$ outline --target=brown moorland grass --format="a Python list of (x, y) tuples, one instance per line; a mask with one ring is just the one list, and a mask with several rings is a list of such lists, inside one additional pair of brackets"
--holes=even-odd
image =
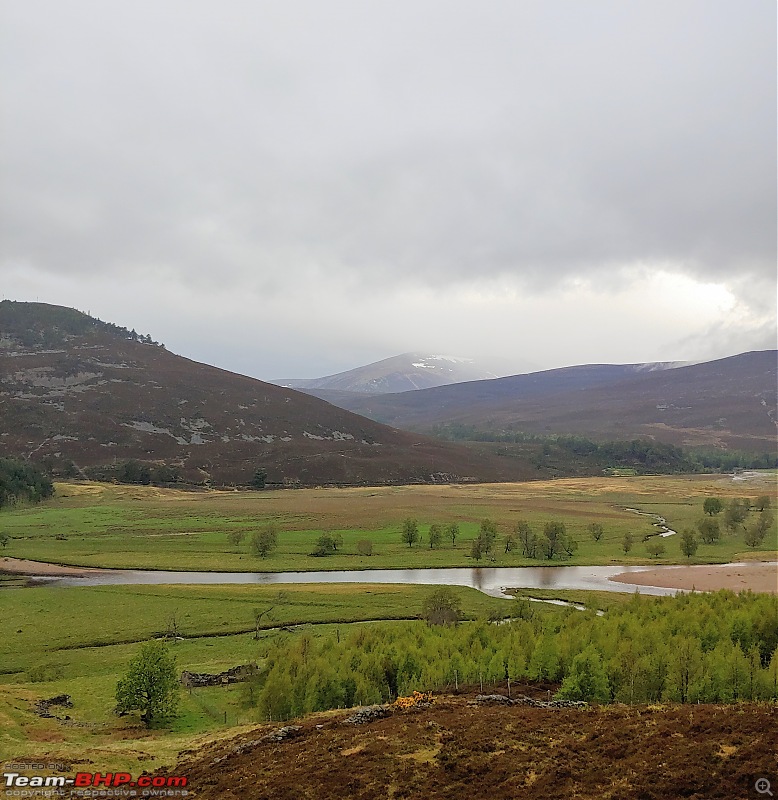
[[(302, 727), (297, 736), (281, 743), (261, 739), (279, 725), (265, 725), (239, 737), (182, 754), (180, 762), (161, 773), (188, 775), (190, 792), (200, 800), (289, 800), (301, 798), (371, 800), (378, 797), (439, 799), (550, 800), (569, 796), (585, 800), (640, 798), (646, 800), (690, 797), (726, 800), (754, 797), (754, 779), (775, 774), (775, 728), (778, 709), (770, 705), (614, 706), (573, 709), (480, 706), (473, 703), (474, 692), (440, 697), (431, 708), (392, 713), (389, 717), (359, 727), (345, 722), (345, 711), (293, 721)], [(512, 693), (538, 694), (536, 687), (517, 686)]]
[[(282, 517), (294, 516), (296, 522), (312, 521), (323, 529), (349, 527), (378, 527), (395, 522), (407, 515), (430, 518), (452, 514), (477, 521), (488, 515), (500, 522), (514, 517), (529, 505), (539, 513), (559, 513), (562, 506), (588, 499), (601, 502), (608, 507), (622, 499), (702, 501), (706, 496), (718, 496), (726, 500), (744, 495), (776, 494), (775, 477), (737, 482), (728, 475), (689, 475), (685, 476), (646, 476), (558, 479), (546, 481), (468, 485), (435, 485), (355, 488), (329, 488), (248, 492), (217, 491), (192, 492), (152, 487), (70, 483), (57, 485), (57, 495), (62, 501), (73, 500), (75, 505), (124, 501), (158, 502), (165, 507), (171, 504), (233, 515), (262, 513)], [(609, 512), (592, 508), (581, 512), (594, 516)], [(621, 513), (617, 508), (608, 508), (614, 518)]]
[[(111, 484), (77, 483), (57, 484), (58, 498), (104, 503), (117, 500), (174, 502), (178, 505), (207, 508), (216, 513), (227, 509), (233, 515), (256, 513), (259, 508), (269, 515), (294, 516), (296, 522), (314, 521), (323, 528), (358, 527), (377, 527), (400, 520), (405, 513), (423, 517), (434, 517), (455, 510), (455, 514), (479, 522), (486, 514), (500, 522), (523, 510), (519, 505), (531, 503), (534, 511), (555, 513), (561, 504), (588, 499), (609, 505), (623, 499), (634, 498), (652, 501), (691, 502), (713, 496), (726, 500), (736, 497), (765, 494), (777, 496), (776, 474), (764, 473), (751, 480), (733, 481), (730, 475), (705, 475), (609, 477), (595, 478), (560, 478), (553, 480), (468, 485), (458, 484), (353, 488), (331, 488), (246, 492), (219, 491), (192, 492), (146, 486), (119, 486)], [(613, 516), (619, 511), (611, 509)]]

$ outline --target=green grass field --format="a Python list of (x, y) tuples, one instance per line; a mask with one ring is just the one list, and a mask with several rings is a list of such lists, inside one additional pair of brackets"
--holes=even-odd
[[(277, 585), (266, 587), (248, 585), (180, 586), (113, 586), (66, 588), (44, 587), (6, 590), (3, 594), (3, 614), (0, 623), (0, 681), (15, 679), (33, 667), (50, 663), (63, 664), (67, 678), (78, 675), (88, 650), (102, 663), (107, 663), (113, 646), (133, 643), (164, 635), (174, 614), (178, 630), (185, 639), (212, 638), (218, 652), (231, 635), (255, 631), (255, 610), (270, 612), (262, 618), (261, 628), (316, 623), (345, 623), (368, 620), (417, 618), (430, 586), (391, 585)], [(493, 598), (470, 588), (455, 587), (467, 617), (485, 616), (491, 612), (510, 613), (512, 600)], [(203, 665), (191, 664), (193, 670)]]
[[(682, 530), (703, 518), (702, 503), (705, 497), (776, 495), (774, 481), (764, 480), (754, 484), (736, 484), (727, 476), (577, 478), (573, 479), (519, 484), (361, 489), (324, 489), (266, 492), (225, 492), (191, 493), (147, 487), (126, 487), (101, 484), (58, 484), (56, 498), (43, 506), (4, 511), (0, 520), (10, 540), (2, 555), (64, 564), (102, 567), (226, 571), (272, 571), (471, 566), (470, 545), (484, 517), (496, 521), (502, 538), (523, 518), (539, 533), (549, 520), (561, 520), (580, 545), (569, 564), (645, 563), (649, 558), (641, 539), (655, 529), (650, 518), (624, 510), (629, 507), (665, 517), (672, 528)], [(744, 544), (742, 528), (712, 545), (701, 544), (691, 563), (721, 563), (744, 557), (771, 557), (778, 548), (778, 530), (775, 525), (756, 555)], [(280, 527), (279, 547), (264, 560), (250, 553), (250, 534), (270, 521)], [(432, 523), (458, 522), (461, 532), (455, 546), (448, 540), (434, 550), (428, 547), (426, 533)], [(323, 532), (340, 532), (344, 543), (337, 555), (312, 557), (317, 537)], [(411, 548), (401, 542), (400, 530), (405, 517), (417, 518), (424, 540)], [(496, 565), (513, 566), (536, 564), (516, 551), (506, 554), (498, 542), (494, 557)], [(662, 563), (685, 563), (677, 537), (668, 537)], [(606, 532), (596, 543), (586, 529), (591, 522), (601, 522)], [(356, 543), (365, 538), (373, 543), (373, 556), (359, 556)], [(227, 533), (238, 530), (247, 534), (240, 546), (229, 544)], [(636, 541), (628, 556), (623, 553), (621, 543), (628, 530)]]
[[(157, 731), (140, 727), (136, 716), (118, 719), (113, 713), (115, 687), (141, 643), (166, 631), (170, 616), (175, 613), (182, 640), (171, 646), (181, 670), (218, 673), (236, 665), (261, 661), (267, 644), (280, 638), (333, 636), (362, 621), (404, 619), (416, 617), (432, 587), (357, 585), (341, 586), (159, 586), (9, 589), (3, 593), (3, 614), (0, 623), (0, 723), (0, 760), (31, 758), (45, 749), (48, 759), (68, 762), (89, 757), (104, 769), (157, 768), (160, 759), (173, 755), (194, 736), (235, 730), (236, 725), (258, 722), (255, 709), (244, 707), (241, 684), (183, 691), (180, 713), (169, 729)], [(517, 606), (514, 600), (491, 598), (473, 589), (456, 587), (463, 611), (468, 618), (510, 614)], [(63, 693), (71, 695), (75, 708), (56, 712), (73, 717), (67, 722), (38, 718), (32, 711), (33, 702)], [(254, 610), (273, 610), (263, 618), (258, 640), (254, 628)], [(555, 613), (554, 609), (543, 607), (541, 613)], [(295, 626), (281, 631), (278, 626)]]

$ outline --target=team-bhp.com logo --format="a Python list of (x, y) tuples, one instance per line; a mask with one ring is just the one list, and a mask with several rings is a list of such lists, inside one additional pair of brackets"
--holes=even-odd
[(54, 776), (28, 776), (15, 772), (3, 772), (6, 796), (29, 796), (61, 793), (56, 790), (72, 789), (71, 796), (96, 797), (138, 797), (161, 796), (181, 796), (189, 793), (177, 791), (187, 786), (187, 776), (160, 776), (142, 775), (134, 779), (130, 773), (119, 772), (95, 773), (79, 772), (74, 777)]

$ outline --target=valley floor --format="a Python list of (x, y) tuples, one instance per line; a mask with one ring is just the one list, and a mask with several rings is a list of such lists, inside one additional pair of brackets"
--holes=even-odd
[[(41, 506), (11, 508), (2, 512), (3, 532), (8, 536), (1, 556), (77, 567), (232, 572), (266, 572), (490, 566), (504, 567), (565, 565), (718, 564), (748, 560), (774, 560), (778, 547), (778, 529), (773, 519), (761, 544), (752, 548), (746, 542), (746, 527), (755, 524), (758, 512), (730, 531), (721, 519), (721, 537), (710, 544), (701, 542), (690, 560), (682, 553), (678, 534), (662, 540), (665, 551), (654, 558), (648, 551), (649, 540), (663, 530), (661, 520), (674, 531), (695, 530), (705, 516), (702, 505), (707, 498), (718, 498), (725, 504), (738, 497), (766, 497), (773, 507), (778, 501), (773, 473), (735, 481), (730, 475), (585, 478), (506, 484), (416, 486), (247, 492), (187, 492), (152, 487), (86, 483), (57, 483), (55, 497)], [(517, 542), (509, 543), (519, 521), (525, 521), (540, 538), (548, 522), (561, 522), (578, 547), (570, 556), (560, 551), (549, 561), (538, 552), (535, 558), (525, 557)], [(499, 535), (493, 551), (479, 561), (471, 556), (471, 546), (484, 519), (494, 522)], [(278, 530), (278, 547), (262, 558), (251, 549), (252, 537), (269, 524)], [(325, 532), (339, 539), (338, 549), (325, 557), (316, 556), (317, 542)], [(416, 519), (421, 541), (410, 547), (401, 538), (406, 519)], [(459, 533), (431, 547), (429, 533), (434, 524), (446, 530), (454, 523)], [(593, 522), (602, 526), (602, 535), (595, 540), (589, 530)], [(623, 545), (627, 534), (634, 542), (627, 553)], [(0, 572), (14, 562), (0, 562)]]

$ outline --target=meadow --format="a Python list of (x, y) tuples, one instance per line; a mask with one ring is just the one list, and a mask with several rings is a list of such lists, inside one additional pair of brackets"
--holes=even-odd
[[(47, 760), (73, 764), (90, 759), (103, 769), (130, 770), (158, 768), (161, 759), (171, 759), (197, 735), (214, 736), (263, 719), (257, 708), (246, 707), (243, 684), (198, 688), (182, 693), (180, 713), (168, 728), (146, 730), (134, 715), (121, 719), (114, 714), (116, 685), (143, 641), (166, 635), (173, 614), (180, 639), (170, 646), (181, 670), (217, 673), (240, 664), (261, 663), (268, 648), (307, 635), (315, 640), (337, 638), (367, 621), (417, 619), (431, 587), (358, 585), (341, 586), (154, 586), (67, 588), (44, 587), (2, 590), (3, 609), (0, 630), (0, 760), (29, 760), (45, 752)], [(488, 597), (472, 588), (454, 588), (467, 618), (509, 615), (516, 607), (515, 601)], [(73, 709), (53, 708), (56, 717), (71, 717), (64, 721), (37, 717), (32, 708), (35, 701), (64, 693), (73, 697)], [(255, 627), (255, 611), (265, 612), (258, 633)], [(549, 606), (537, 613), (556, 613)]]
[[(1, 527), (10, 538), (2, 555), (70, 565), (123, 568), (230, 571), (271, 571), (473, 566), (469, 545), (484, 518), (495, 522), (502, 541), (519, 520), (527, 520), (538, 534), (549, 520), (561, 520), (579, 547), (567, 564), (686, 563), (676, 537), (668, 537), (664, 556), (650, 560), (641, 540), (656, 529), (651, 518), (625, 510), (631, 508), (664, 517), (675, 531), (694, 526), (703, 516), (703, 499), (714, 496), (726, 501), (741, 496), (776, 495), (774, 476), (736, 483), (728, 476), (687, 476), (615, 477), (568, 479), (513, 484), (420, 486), (251, 492), (196, 492), (103, 484), (57, 484), (55, 497), (44, 505), (2, 512)], [(711, 545), (702, 544), (689, 563), (722, 563), (745, 557), (770, 557), (778, 548), (776, 525), (755, 553), (745, 545), (742, 528)], [(250, 553), (250, 534), (271, 522), (280, 530), (278, 547), (265, 559)], [(426, 533), (433, 524), (457, 523), (461, 533), (454, 544), (445, 537), (441, 546), (430, 549)], [(324, 557), (313, 556), (317, 539), (323, 532), (341, 534), (344, 543), (335, 554)], [(539, 563), (523, 557), (518, 549), (506, 554), (498, 539), (493, 556), (495, 566), (519, 566)], [(401, 541), (402, 522), (409, 517), (418, 521), (423, 540), (411, 548)], [(586, 527), (596, 521), (604, 527), (603, 539), (594, 542)], [(372, 543), (372, 556), (359, 555), (357, 542), (367, 539)], [(635, 538), (632, 550), (625, 555), (621, 544), (627, 531)], [(228, 534), (238, 532), (245, 534), (241, 544), (230, 544)]]

